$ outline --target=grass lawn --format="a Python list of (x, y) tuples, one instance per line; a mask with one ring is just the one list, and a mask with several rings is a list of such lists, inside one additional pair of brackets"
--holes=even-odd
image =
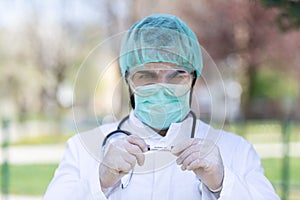
[[(282, 171), (282, 164), (281, 159), (271, 158), (273, 159), (264, 159), (262, 160), (262, 164), (264, 168), (266, 177), (268, 177), (272, 182), (277, 183), (281, 181)], [(300, 175), (299, 171), (300, 167), (300, 158), (290, 158), (290, 182), (291, 184), (295, 184), (298, 183), (300, 187)]]
[[(262, 164), (264, 168), (266, 177), (271, 181), (278, 195), (281, 196), (282, 194), (282, 165), (282, 160), (273, 158), (271, 159), (264, 159), (262, 160)], [(289, 184), (290, 182), (289, 189), (289, 200), (295, 200), (299, 198), (300, 192), (300, 175), (299, 171), (300, 167), (300, 158), (290, 158), (290, 162), (289, 167), (290, 165), (289, 180)]]
[[(57, 164), (51, 164), (47, 165), (14, 165), (10, 166), (10, 193), (13, 194), (40, 195), (43, 195), (52, 177), (57, 166)], [(274, 185), (279, 195), (281, 191), (281, 159), (263, 159), (262, 162), (265, 170), (265, 174)], [(290, 165), (290, 177), (291, 189), (290, 195), (300, 194), (300, 175), (299, 171), (300, 167), (300, 158), (292, 158)]]
[[(14, 194), (39, 195), (43, 195), (49, 183), (53, 176), (55, 170), (57, 166), (57, 164), (53, 164), (39, 165), (33, 164), (35, 165), (10, 165), (9, 171), (10, 176), (9, 187), (9, 193)], [(1, 172), (2, 170), (2, 165), (1, 167)], [(2, 180), (1, 182), (1, 187), (2, 185)]]

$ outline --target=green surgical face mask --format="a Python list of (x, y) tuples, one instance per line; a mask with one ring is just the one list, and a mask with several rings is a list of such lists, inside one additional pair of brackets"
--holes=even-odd
[(170, 90), (180, 90), (180, 87), (187, 87), (183, 86), (172, 84), (174, 85), (159, 83), (161, 84), (156, 84), (141, 86), (138, 89), (139, 94), (146, 94), (155, 90), (156, 92), (150, 96), (144, 95), (142, 96), (134, 94), (135, 100), (135, 114), (142, 122), (151, 127), (160, 130), (164, 130), (168, 128), (173, 123), (181, 122), (187, 115), (190, 110), (189, 100), (190, 96), (190, 91), (179, 97), (174, 96), (170, 94)]

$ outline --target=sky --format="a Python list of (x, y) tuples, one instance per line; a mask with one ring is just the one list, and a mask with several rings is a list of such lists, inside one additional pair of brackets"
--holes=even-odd
[(60, 21), (58, 20), (64, 19), (71, 22), (75, 24), (88, 23), (104, 23), (105, 21), (103, 15), (105, 11), (102, 0), (98, 1), (94, 0), (89, 1), (79, 0), (30, 0), (0, 0), (0, 27), (7, 28), (13, 28), (20, 25), (33, 18), (38, 17), (42, 21), (46, 23), (56, 23)]

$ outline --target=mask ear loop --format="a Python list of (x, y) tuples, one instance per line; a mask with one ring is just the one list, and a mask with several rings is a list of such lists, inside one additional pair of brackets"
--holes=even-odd
[(129, 115), (127, 116), (121, 120), (117, 128), (118, 129), (112, 132), (107, 135), (106, 136), (103, 141), (102, 146), (103, 147), (105, 146), (110, 137), (111, 137), (115, 134), (120, 133), (122, 133), (128, 136), (132, 134), (131, 133), (127, 131), (121, 129), (121, 127), (125, 121), (127, 121), (129, 119)]

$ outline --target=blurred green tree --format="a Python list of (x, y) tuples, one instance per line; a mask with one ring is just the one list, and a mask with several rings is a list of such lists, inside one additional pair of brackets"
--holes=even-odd
[(298, 0), (261, 0), (263, 6), (267, 8), (277, 8), (278, 12), (276, 19), (276, 22), (282, 31), (286, 31), (300, 27), (300, 1)]
[[(229, 57), (233, 56), (242, 59), (240, 66), (228, 66), (235, 69), (235, 76), (228, 73), (230, 77), (225, 77), (223, 72), (223, 78), (238, 78), (240, 76), (238, 81), (244, 86), (242, 100), (242, 113), (247, 118), (251, 118), (257, 116), (255, 107), (257, 103), (257, 98), (272, 101), (264, 95), (258, 98), (257, 94), (261, 91), (260, 82), (257, 82), (257, 77), (262, 73), (259, 68), (265, 66), (271, 66), (275, 71), (277, 67), (281, 73), (285, 73), (284, 77), (291, 78), (288, 70), (293, 70), (295, 74), (300, 74), (300, 70), (298, 66), (297, 55), (299, 51), (298, 41), (300, 41), (300, 34), (296, 32), (282, 33), (273, 22), (279, 12), (277, 10), (264, 8), (261, 4), (256, 1), (230, 0), (226, 1), (211, 0), (213, 1), (190, 1), (178, 6), (182, 8), (181, 12), (195, 31), (199, 38), (200, 43), (205, 47), (221, 69), (219, 70), (224, 70), (224, 62), (226, 63)], [(273, 103), (267, 105), (271, 108), (263, 114), (268, 118), (278, 118), (283, 114), (282, 112), (272, 113), (280, 106), (282, 98), (272, 98)], [(276, 97), (285, 95), (285, 91), (278, 88), (276, 92), (282, 93)], [(282, 78), (276, 74), (278, 80)], [(271, 64), (277, 63), (276, 66)]]

